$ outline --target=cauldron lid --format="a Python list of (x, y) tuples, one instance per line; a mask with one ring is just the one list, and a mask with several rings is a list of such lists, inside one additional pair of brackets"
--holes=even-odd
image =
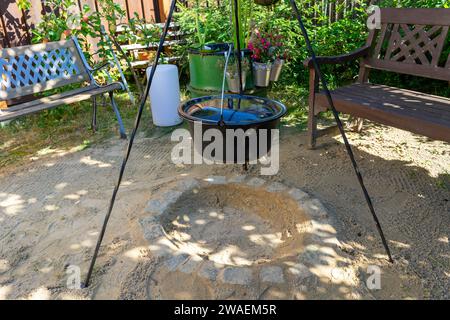
[[(282, 117), (286, 112), (286, 107), (278, 101), (260, 97), (232, 94), (228, 94), (224, 96), (223, 113), (223, 120), (225, 124), (234, 126), (258, 124), (271, 121)], [(192, 121), (199, 121), (208, 123), (217, 124), (221, 118), (221, 96), (206, 96), (192, 99), (181, 105), (179, 110), (182, 117)]]

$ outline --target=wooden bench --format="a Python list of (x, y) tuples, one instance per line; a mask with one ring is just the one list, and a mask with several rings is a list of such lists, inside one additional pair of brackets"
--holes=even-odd
[[(0, 122), (11, 120), (26, 115), (56, 107), (61, 105), (70, 104), (93, 98), (93, 106), (92, 129), (96, 131), (97, 121), (97, 96), (108, 93), (119, 124), (121, 137), (126, 138), (125, 132), (119, 110), (113, 96), (114, 90), (124, 90), (124, 85), (119, 82), (111, 82), (103, 86), (98, 84), (93, 77), (94, 73), (110, 66), (109, 62), (95, 68), (91, 68), (85, 58), (77, 39), (75, 37), (63, 41), (4, 49), (0, 50), (0, 69), (1, 73), (0, 86), (0, 102), (9, 102), (7, 108), (0, 109)], [(31, 95), (40, 95), (34, 100), (18, 103), (13, 102)], [(64, 89), (59, 93), (50, 95), (42, 93), (57, 88)], [(75, 85), (79, 88), (66, 89), (62, 87)]]
[[(359, 75), (357, 83), (336, 89), (331, 92), (337, 111), (357, 117), (370, 120), (386, 125), (398, 128), (439, 140), (450, 142), (450, 99), (443, 97), (431, 95), (369, 82), (369, 74), (371, 69), (375, 69), (422, 77), (443, 81), (443, 86), (447, 86), (450, 79), (450, 57), (443, 54), (449, 32), (450, 20), (450, 9), (397, 9), (387, 8), (381, 10), (381, 29), (371, 30), (365, 46), (351, 53), (340, 56), (328, 57), (318, 57), (318, 63), (323, 64), (341, 64), (361, 58)], [(311, 59), (307, 59), (304, 64), (310, 71), (310, 86), (308, 132), (310, 148), (315, 148), (316, 138), (326, 134), (327, 130), (317, 130), (317, 116), (319, 112), (326, 111), (329, 107), (325, 94), (320, 89), (318, 80)]]

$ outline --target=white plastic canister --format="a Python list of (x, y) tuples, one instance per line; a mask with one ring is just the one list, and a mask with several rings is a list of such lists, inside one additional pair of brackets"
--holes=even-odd
[[(178, 114), (178, 107), (180, 103), (180, 89), (179, 84), (178, 69), (176, 65), (158, 65), (156, 70), (150, 90), (150, 98), (153, 122), (157, 126), (173, 126), (182, 122), (182, 120)], [(147, 79), (149, 78), (152, 67), (148, 67), (147, 70)]]

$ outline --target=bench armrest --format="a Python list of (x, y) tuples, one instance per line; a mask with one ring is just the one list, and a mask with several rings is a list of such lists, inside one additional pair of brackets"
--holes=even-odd
[[(92, 76), (95, 72), (97, 72), (101, 70), (106, 69), (105, 71), (107, 75), (108, 79), (108, 84), (110, 84), (114, 82), (108, 69), (108, 68), (112, 68), (114, 67), (114, 63), (110, 61), (107, 62), (94, 67), (90, 67), (89, 65), (88, 69)], [(92, 79), (96, 86), (101, 87), (101, 85), (100, 84), (96, 82), (96, 81), (93, 76)], [(123, 83), (119, 82), (121, 84), (122, 88), (122, 90), (125, 90)]]
[(113, 63), (109, 61), (108, 62), (98, 65), (94, 67), (89, 67), (89, 71), (92, 73), (94, 73), (103, 69), (108, 68), (106, 67), (111, 67), (111, 68), (113, 67)]
[[(317, 62), (320, 64), (341, 64), (352, 61), (357, 59), (368, 55), (370, 51), (371, 47), (366, 45), (366, 46), (360, 48), (350, 53), (345, 54), (337, 56), (327, 56), (317, 57)], [(309, 58), (304, 61), (304, 66), (308, 68), (313, 68), (313, 62), (312, 58)]]

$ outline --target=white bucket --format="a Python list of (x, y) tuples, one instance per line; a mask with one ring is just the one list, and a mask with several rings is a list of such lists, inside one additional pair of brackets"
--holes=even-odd
[[(153, 122), (157, 126), (174, 126), (179, 124), (183, 121), (178, 114), (178, 109), (180, 102), (180, 91), (178, 73), (178, 68), (174, 65), (158, 65), (156, 70), (150, 90), (150, 98)], [(148, 67), (147, 70), (147, 79), (149, 78), (152, 67)]]

